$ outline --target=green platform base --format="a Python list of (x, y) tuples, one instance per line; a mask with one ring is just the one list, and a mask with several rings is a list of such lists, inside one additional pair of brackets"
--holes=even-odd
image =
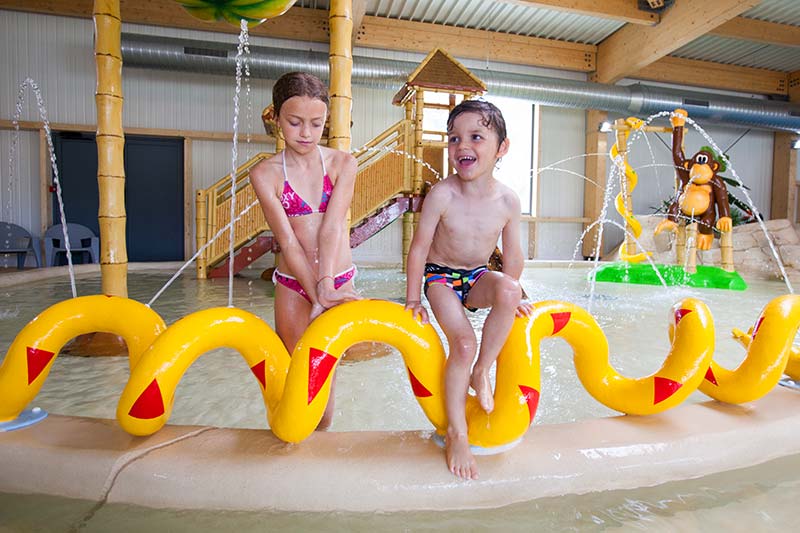
[[(748, 286), (737, 272), (728, 272), (714, 266), (698, 266), (695, 274), (689, 275), (682, 267), (675, 265), (663, 265), (659, 264), (655, 266), (668, 286), (684, 286), (700, 288), (710, 288), (734, 290), (745, 290)], [(627, 263), (616, 263), (600, 267), (595, 272), (596, 281), (607, 282), (655, 285), (663, 285), (653, 267), (648, 263), (635, 264)]]

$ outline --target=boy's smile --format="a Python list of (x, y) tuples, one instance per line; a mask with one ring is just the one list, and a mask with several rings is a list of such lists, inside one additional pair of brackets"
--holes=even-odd
[(481, 178), (491, 176), (498, 158), (502, 157), (508, 150), (508, 139), (499, 144), (498, 133), (486, 125), (482, 115), (474, 112), (465, 112), (454, 119), (452, 127), (448, 133), (448, 154), (452, 165), (461, 179), (471, 181)]

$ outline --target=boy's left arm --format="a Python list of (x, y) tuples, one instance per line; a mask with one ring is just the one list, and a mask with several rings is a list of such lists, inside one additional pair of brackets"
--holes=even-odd
[[(524, 257), (520, 240), (521, 209), (518, 197), (511, 191), (508, 199), (509, 219), (502, 231), (503, 273), (511, 277), (519, 283), (519, 280), (524, 267)], [(531, 306), (528, 302), (521, 299), (520, 303), (517, 308), (517, 316), (529, 316), (531, 312)], [(522, 296), (522, 290), (520, 287), (520, 293)]]

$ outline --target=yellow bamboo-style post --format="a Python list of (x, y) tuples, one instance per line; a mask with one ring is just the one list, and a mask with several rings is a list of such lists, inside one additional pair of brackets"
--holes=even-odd
[[(412, 99), (407, 99), (404, 104), (405, 118), (406, 122), (403, 127), (403, 150), (408, 154), (412, 153), (411, 148), (413, 138), (412, 136), (414, 120), (413, 115), (414, 108)], [(403, 168), (404, 170), (403, 181), (404, 191), (407, 192), (413, 188), (413, 166), (409, 158), (405, 156)]]
[[(207, 234), (208, 220), (208, 196), (206, 190), (197, 190), (195, 207), (196, 215), (196, 245), (198, 251), (206, 244), (208, 236)], [(199, 255), (196, 261), (196, 270), (198, 279), (207, 279), (207, 267), (208, 249)]]
[(680, 266), (684, 266), (686, 247), (686, 227), (684, 223), (680, 221), (676, 229), (675, 249), (676, 255), (676, 264)]
[(413, 194), (418, 195), (422, 194), (423, 190), (423, 177), (422, 179), (424, 151), (423, 140), (424, 92), (421, 88), (416, 88), (414, 97), (416, 101), (414, 123), (414, 155), (415, 159), (413, 167)]
[(126, 219), (124, 190), (125, 180), (123, 155), (124, 139), (122, 124), (122, 63), (120, 37), (121, 23), (119, 0), (95, 0), (93, 6), (93, 16), (95, 27), (96, 92), (97, 125), (96, 138), (98, 154), (99, 222), (100, 229), (102, 292), (107, 295), (127, 297), (127, 255), (125, 235)]
[(698, 232), (698, 227), (697, 223), (691, 223), (686, 226), (686, 251), (687, 255), (686, 264), (686, 272), (692, 274), (696, 273), (697, 240)]
[[(618, 155), (623, 161), (619, 164), (620, 180), (620, 188), (626, 212), (632, 214), (632, 199), (628, 185), (625, 170), (627, 166), (627, 143), (628, 133), (624, 119), (617, 119), (615, 122), (616, 140)], [(637, 254), (637, 248), (636, 243), (632, 234), (632, 230), (628, 222), (627, 217), (625, 217), (625, 231), (623, 248), (627, 254), (631, 256)]]
[(352, 69), (352, 41), (351, 37), (353, 28), (352, 11), (352, 0), (332, 0), (329, 10), (330, 44), (329, 62), (330, 68), (330, 115), (328, 147), (344, 151), (349, 151), (351, 146), (351, 134), (350, 130), (352, 99), (351, 77)]
[(413, 212), (408, 211), (403, 214), (402, 225), (403, 223), (402, 250), (402, 272), (407, 272), (407, 259), (413, 237), (416, 220)]
[(733, 255), (733, 246), (732, 231), (722, 231), (720, 237), (721, 267), (724, 271), (730, 272), (734, 272)]

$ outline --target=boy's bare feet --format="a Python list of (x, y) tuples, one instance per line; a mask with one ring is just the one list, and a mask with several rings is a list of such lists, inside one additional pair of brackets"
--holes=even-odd
[(487, 414), (492, 412), (494, 407), (494, 402), (493, 393), (488, 371), (476, 368), (474, 368), (472, 373), (470, 385), (476, 392), (480, 405)]
[(478, 470), (476, 461), (470, 450), (466, 434), (460, 434), (448, 431), (445, 444), (446, 459), (449, 470), (455, 475), (463, 479), (478, 479)]

